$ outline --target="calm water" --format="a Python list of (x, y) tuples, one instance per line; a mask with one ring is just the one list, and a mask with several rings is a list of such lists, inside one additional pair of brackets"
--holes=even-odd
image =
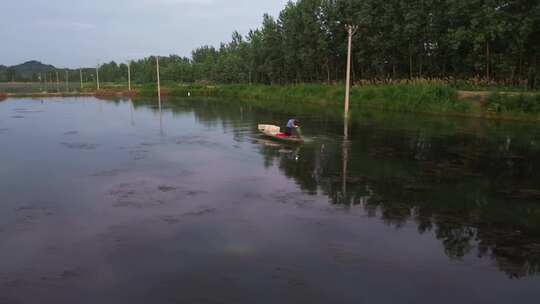
[[(0, 303), (457, 303), (538, 303), (540, 299), (540, 160), (540, 129), (534, 125), (373, 113), (356, 114), (350, 129), (350, 140), (344, 142), (339, 114), (317, 109), (285, 109), (277, 105), (201, 100), (166, 101), (161, 114), (152, 102), (104, 101), (91, 98), (69, 99), (9, 99), (0, 103)], [(256, 123), (283, 123), (291, 116), (300, 117), (308, 144), (288, 147), (262, 138), (256, 133)]]

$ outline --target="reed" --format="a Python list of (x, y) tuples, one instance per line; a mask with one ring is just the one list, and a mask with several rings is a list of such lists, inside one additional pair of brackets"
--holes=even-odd
[(540, 115), (540, 94), (521, 93), (517, 94), (501, 93), (493, 93), (488, 97), (486, 105), (487, 110), (492, 113), (505, 114), (509, 113), (522, 114), (527, 114)]
[[(376, 109), (388, 111), (416, 113), (423, 113), (504, 119), (535, 120), (540, 119), (540, 94), (535, 93), (511, 92), (504, 93), (482, 92), (460, 92), (445, 80), (437, 79), (415, 79), (405, 81), (367, 82), (354, 86), (351, 91), (351, 108), (353, 112), (362, 109)], [(251, 102), (270, 101), (275, 105), (290, 108), (296, 105), (303, 106), (324, 106), (338, 110), (342, 110), (344, 97), (344, 87), (340, 85), (319, 85), (307, 84), (286, 86), (258, 85), (188, 85), (168, 84), (165, 91), (167, 95), (184, 97), (189, 96), (212, 97), (247, 100)], [(155, 86), (143, 86), (139, 91), (142, 96), (155, 96), (156, 92)]]
[[(370, 108), (406, 112), (467, 112), (471, 109), (469, 104), (458, 100), (456, 90), (448, 86), (422, 83), (415, 84), (381, 85), (356, 86), (351, 89), (351, 107), (366, 107)], [(287, 104), (300, 103), (304, 104), (309, 103), (318, 105), (339, 107), (343, 104), (344, 92), (343, 86), (331, 85), (305, 85), (283, 86), (245, 85), (233, 85), (211, 86), (194, 85), (190, 86), (181, 86), (169, 87), (165, 90), (169, 96), (201, 96), (235, 98), (258, 100), (268, 100), (280, 102)], [(156, 94), (155, 87), (146, 87), (139, 90), (142, 96), (152, 96)]]

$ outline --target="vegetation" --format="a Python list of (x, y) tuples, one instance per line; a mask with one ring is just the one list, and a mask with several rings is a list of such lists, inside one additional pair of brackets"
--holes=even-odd
[[(352, 105), (396, 111), (417, 112), (458, 113), (470, 115), (538, 115), (540, 110), (539, 95), (497, 93), (472, 96), (470, 102), (461, 102), (455, 88), (471, 90), (492, 89), (510, 91), (539, 88), (540, 56), (536, 50), (540, 49), (540, 0), (507, 1), (499, 0), (299, 0), (289, 2), (276, 19), (266, 14), (260, 27), (250, 31), (246, 36), (234, 31), (231, 41), (217, 47), (203, 46), (193, 51), (191, 58), (172, 55), (160, 58), (163, 94), (183, 96), (190, 92), (194, 95), (245, 98), (256, 100), (285, 100), (289, 103), (308, 102), (327, 105), (342, 102), (343, 95), (342, 83), (345, 69), (346, 39), (345, 24), (359, 24), (359, 30), (354, 37), (353, 76), (356, 86), (352, 90)], [(56, 89), (57, 74), (62, 92), (67, 76), (70, 83), (77, 84), (80, 80), (79, 70), (61, 70), (33, 61), (14, 67), (0, 67), (0, 81), (25, 80), (41, 81), (40, 90)], [(154, 56), (131, 62), (132, 83), (141, 95), (154, 95), (156, 77)], [(111, 62), (100, 66), (101, 95), (110, 95), (126, 89), (128, 65)], [(95, 68), (82, 69), (85, 90), (95, 90)]]
[(0, 82), (15, 81), (39, 81), (39, 74), (51, 73), (55, 71), (55, 67), (51, 65), (45, 65), (40, 62), (36, 61), (29, 61), (22, 64), (17, 65), (9, 67), (4, 66), (0, 66)]
[[(351, 91), (351, 105), (353, 112), (357, 109), (375, 109), (389, 111), (456, 115), (463, 116), (501, 118), (509, 119), (532, 120), (540, 120), (540, 94), (534, 93), (504, 93), (496, 92), (469, 97), (459, 96), (458, 90), (448, 85), (433, 83), (417, 80), (416, 82), (384, 85), (365, 85), (353, 87)], [(162, 95), (175, 96), (192, 96), (247, 100), (253, 104), (262, 102), (273, 109), (281, 107), (288, 109), (299, 107), (314, 107), (338, 110), (342, 109), (344, 92), (343, 86), (327, 85), (321, 84), (279, 85), (189, 85), (168, 84), (162, 88)], [(156, 96), (157, 90), (155, 85), (137, 86), (137, 94), (142, 97), (151, 97)]]
[(499, 113), (509, 112), (525, 114), (540, 114), (540, 94), (511, 94), (495, 93), (489, 96), (487, 104), (487, 109), (492, 112)]
[[(191, 58), (172, 55), (161, 59), (163, 80), (186, 83), (245, 83), (269, 84), (334, 83), (343, 81), (346, 50), (345, 24), (357, 24), (360, 28), (354, 39), (353, 77), (357, 83), (363, 79), (375, 83), (388, 79), (437, 78), (454, 85), (474, 83), (473, 87), (502, 86), (534, 89), (539, 87), (540, 57), (537, 51), (540, 47), (540, 0), (509, 1), (505, 0), (324, 0), (298, 0), (287, 4), (276, 19), (266, 14), (260, 27), (252, 30), (245, 36), (234, 31), (231, 41), (218, 47), (204, 46), (193, 51)], [(132, 79), (140, 84), (155, 81), (155, 58), (149, 57), (132, 62)], [(112, 62), (101, 66), (100, 79), (107, 82), (127, 81), (127, 65)], [(85, 69), (86, 80), (95, 79), (94, 69)], [(0, 81), (9, 79), (9, 68), (0, 73)], [(78, 80), (78, 73), (68, 73), (74, 82)]]
[[(423, 83), (405, 85), (369, 86), (354, 87), (351, 92), (351, 107), (357, 107), (405, 112), (458, 113), (466, 113), (471, 111), (470, 103), (459, 101), (457, 97), (457, 91), (449, 86)], [(325, 85), (304, 85), (282, 86), (252, 85), (231, 85), (209, 86), (193, 85), (191, 86), (175, 86), (162, 89), (164, 95), (179, 96), (201, 96), (235, 98), (247, 99), (259, 101), (264, 100), (280, 102), (290, 106), (295, 103), (305, 104), (307, 103), (326, 106), (332, 106), (341, 108), (343, 102), (344, 90), (342, 86)], [(154, 86), (146, 86), (139, 91), (142, 96), (155, 96), (156, 92)]]

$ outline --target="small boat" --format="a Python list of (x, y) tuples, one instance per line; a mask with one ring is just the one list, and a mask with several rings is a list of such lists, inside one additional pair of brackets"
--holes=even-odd
[(281, 128), (279, 126), (271, 125), (259, 124), (258, 126), (258, 130), (264, 135), (270, 138), (280, 141), (292, 143), (303, 143), (304, 141), (305, 140), (300, 137), (294, 136), (290, 136), (282, 132), (281, 133)]

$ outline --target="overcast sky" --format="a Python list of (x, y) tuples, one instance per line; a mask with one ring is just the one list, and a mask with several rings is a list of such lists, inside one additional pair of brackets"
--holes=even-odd
[(188, 57), (194, 48), (203, 45), (218, 45), (223, 41), (229, 41), (233, 31), (237, 30), (244, 34), (253, 28), (260, 27), (264, 12), (276, 16), (288, 0), (0, 0), (0, 64), (13, 65), (34, 59), (60, 67), (94, 66), (97, 62), (120, 61), (140, 58), (155, 54), (163, 55), (176, 54)]

